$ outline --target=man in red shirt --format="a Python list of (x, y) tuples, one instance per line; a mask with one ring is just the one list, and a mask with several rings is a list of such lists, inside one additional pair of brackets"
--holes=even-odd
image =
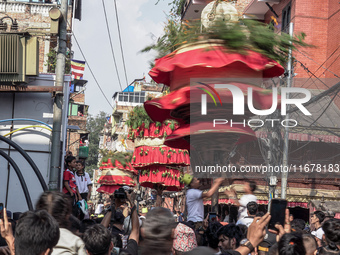
[(63, 192), (71, 197), (73, 204), (72, 202), (73, 206), (77, 201), (82, 199), (80, 195), (76, 184), (76, 180), (73, 171), (75, 169), (76, 165), (76, 158), (72, 156), (68, 156), (65, 160), (67, 168), (64, 172), (63, 177)]

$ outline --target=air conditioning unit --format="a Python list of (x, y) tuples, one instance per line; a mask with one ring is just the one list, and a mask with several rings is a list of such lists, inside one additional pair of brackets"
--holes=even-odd
[(0, 34), (0, 83), (18, 83), (27, 82), (27, 76), (35, 76), (39, 74), (39, 50), (37, 37), (31, 37), (26, 34)]

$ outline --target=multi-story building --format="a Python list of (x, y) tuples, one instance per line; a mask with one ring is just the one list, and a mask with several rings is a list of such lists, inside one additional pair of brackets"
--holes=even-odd
[(163, 89), (163, 85), (152, 83), (147, 83), (142, 79), (140, 80), (136, 80), (122, 92), (116, 92), (113, 96), (114, 105), (114, 109), (110, 121), (106, 125), (104, 129), (103, 135), (101, 139), (101, 144), (100, 148), (107, 149), (113, 151), (134, 151), (134, 145), (132, 141), (127, 139), (129, 127), (125, 124), (128, 118), (129, 114), (133, 109), (134, 107), (142, 105), (146, 101), (151, 98), (161, 95)]
[[(0, 127), (0, 134), (22, 147), (23, 152), (2, 144), (0, 150), (6, 151), (10, 157), (15, 157), (15, 161), (23, 175), (23, 180), (11, 173), (15, 167), (8, 162), (0, 166), (0, 175), (4, 177), (0, 181), (0, 200), (5, 202), (8, 209), (16, 211), (27, 211), (25, 199), (29, 208), (42, 192), (44, 184), (48, 184), (50, 176), (51, 144), (53, 125), (53, 106), (55, 92), (63, 92), (64, 98), (61, 137), (62, 150), (66, 149), (68, 107), (71, 79), (69, 72), (70, 67), (69, 60), (72, 56), (71, 46), (71, 33), (67, 34), (67, 40), (68, 54), (66, 63), (65, 82), (63, 86), (55, 86), (55, 72), (56, 49), (58, 41), (58, 28), (59, 20), (54, 20), (60, 13), (58, 9), (60, 1), (50, 0), (11, 0), (0, 0), (0, 54), (1, 58), (0, 69), (0, 101), (1, 109), (0, 120), (5, 124)], [(71, 32), (73, 14), (74, 12), (79, 17), (80, 9), (75, 7), (79, 1), (69, 1), (67, 23), (68, 21), (67, 31)], [(21, 153), (28, 155), (34, 161), (30, 162), (20, 157)], [(74, 100), (82, 105), (83, 96), (76, 95)], [(85, 128), (84, 124), (77, 123), (78, 128)], [(20, 192), (19, 185), (28, 187)], [(11, 130), (16, 132), (8, 134)]]
[(76, 80), (74, 88), (75, 88), (74, 92), (70, 94), (68, 116), (68, 137), (66, 146), (66, 150), (70, 151), (76, 156), (80, 159), (86, 159), (88, 156), (88, 132), (86, 128), (89, 105), (85, 105), (85, 95), (83, 86), (88, 81), (82, 80)]

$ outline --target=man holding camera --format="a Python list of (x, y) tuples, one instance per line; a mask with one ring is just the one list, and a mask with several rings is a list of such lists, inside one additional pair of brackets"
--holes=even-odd
[(129, 202), (131, 207), (131, 219), (132, 229), (128, 240), (126, 249), (129, 254), (134, 255), (138, 255), (139, 227), (139, 220), (135, 204), (135, 193), (133, 192), (130, 194), (123, 189), (124, 188), (119, 188), (110, 196), (111, 200), (111, 206), (105, 216), (101, 223), (104, 227), (108, 227), (111, 221), (112, 236), (116, 239), (115, 247), (122, 248), (121, 238), (125, 231), (121, 231), (121, 233), (118, 233), (115, 228), (117, 228), (117, 217), (123, 217), (120, 207), (127, 202)]

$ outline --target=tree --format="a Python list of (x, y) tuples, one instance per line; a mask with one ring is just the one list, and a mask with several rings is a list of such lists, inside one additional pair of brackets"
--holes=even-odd
[(89, 155), (86, 161), (86, 165), (87, 171), (92, 177), (93, 174), (93, 169), (97, 169), (98, 167), (98, 160), (99, 148), (100, 134), (103, 129), (106, 122), (107, 122), (106, 118), (108, 114), (102, 111), (100, 113), (95, 116), (89, 115), (87, 119), (87, 129), (90, 133), (89, 134)]

